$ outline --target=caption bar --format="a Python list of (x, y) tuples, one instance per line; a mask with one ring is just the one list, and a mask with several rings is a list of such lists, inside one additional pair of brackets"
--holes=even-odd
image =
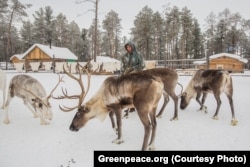
[(147, 152), (141, 151), (94, 151), (94, 167), (104, 167), (112, 165), (118, 165), (119, 167), (124, 166), (128, 167), (141, 166), (145, 163), (147, 167), (174, 166), (181, 166), (185, 165), (200, 166), (200, 165), (205, 166), (231, 165), (249, 166), (248, 158), (250, 151), (145, 151)]

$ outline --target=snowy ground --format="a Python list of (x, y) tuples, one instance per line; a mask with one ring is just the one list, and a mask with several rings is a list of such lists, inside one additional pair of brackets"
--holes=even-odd
[[(4, 110), (0, 109), (0, 130), (1, 134), (0, 141), (0, 167), (18, 167), (22, 166), (29, 167), (72, 167), (93, 166), (93, 150), (140, 150), (144, 134), (143, 127), (136, 113), (132, 113), (129, 119), (123, 119), (123, 138), (125, 142), (120, 145), (112, 144), (112, 141), (117, 137), (111, 127), (110, 121), (108, 117), (102, 122), (96, 119), (89, 121), (87, 125), (78, 132), (70, 132), (69, 126), (76, 111), (66, 113), (59, 110), (58, 105), (63, 103), (67, 106), (72, 106), (76, 104), (76, 101), (60, 101), (52, 99), (51, 100), (54, 117), (49, 126), (41, 126), (39, 119), (34, 119), (32, 114), (24, 105), (21, 99), (14, 98), (10, 105), (9, 110), (10, 124), (6, 125), (2, 122), (4, 119)], [(158, 119), (158, 127), (156, 137), (156, 150), (250, 150), (250, 120), (249, 104), (250, 84), (250, 76), (245, 74), (240, 76), (233, 76), (234, 88), (234, 100), (236, 116), (239, 122), (237, 126), (230, 126), (231, 116), (231, 111), (226, 97), (222, 94), (222, 104), (218, 120), (210, 119), (215, 111), (216, 103), (212, 95), (209, 95), (206, 104), (208, 107), (208, 113), (198, 112), (195, 110), (199, 107), (194, 100), (193, 100), (186, 110), (179, 110), (179, 121), (170, 121), (173, 115), (173, 101), (171, 100), (161, 119)], [(48, 92), (54, 87), (58, 79), (56, 74), (48, 73), (28, 73), (39, 80), (44, 86)], [(91, 83), (91, 88), (86, 100), (90, 98), (107, 76), (92, 76)], [(66, 82), (61, 85), (67, 87), (69, 92), (76, 93), (80, 89), (69, 78), (65, 77)], [(191, 76), (179, 76), (179, 82), (185, 86), (188, 82)], [(11, 78), (20, 73), (7, 72), (8, 83)], [(56, 89), (55, 96), (60, 94), (61, 89)], [(2, 96), (0, 96), (0, 105), (2, 102)], [(179, 87), (175, 92), (179, 93)]]

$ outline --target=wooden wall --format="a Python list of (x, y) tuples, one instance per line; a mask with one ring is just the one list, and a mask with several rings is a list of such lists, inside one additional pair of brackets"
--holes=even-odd
[(14, 57), (11, 59), (11, 63), (17, 63), (24, 62), (16, 57)]
[[(211, 69), (222, 69), (232, 72), (244, 72), (244, 63), (239, 61), (239, 60), (231, 58), (224, 56), (222, 57), (221, 57), (214, 59), (210, 60), (209, 67)], [(201, 69), (205, 69), (206, 67), (206, 65), (201, 65), (197, 68)]]
[(40, 60), (45, 61), (51, 61), (51, 58), (39, 48), (37, 47), (36, 47), (28, 53), (24, 58), (24, 59), (29, 60), (37, 60), (42, 61)]

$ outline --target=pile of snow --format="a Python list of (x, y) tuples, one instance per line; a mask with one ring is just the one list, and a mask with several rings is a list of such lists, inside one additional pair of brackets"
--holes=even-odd
[[(115, 62), (119, 63), (120, 61), (116, 59), (106, 56), (97, 56), (96, 59), (97, 64), (98, 63), (111, 62)], [(91, 62), (94, 62), (94, 59), (92, 59)]]

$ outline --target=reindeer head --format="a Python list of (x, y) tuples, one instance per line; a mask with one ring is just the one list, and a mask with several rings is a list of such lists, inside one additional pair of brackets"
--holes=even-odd
[(185, 109), (188, 105), (189, 104), (190, 100), (191, 99), (187, 98), (187, 93), (185, 92), (183, 92), (181, 96), (180, 108), (183, 109)]
[(46, 114), (44, 116), (45, 119), (49, 119), (50, 121), (52, 119), (52, 115), (51, 106), (49, 102), (48, 100), (47, 102), (47, 98), (41, 98), (35, 97), (31, 99), (31, 104), (35, 110), (36, 111), (40, 111), (38, 112)]
[(81, 106), (78, 110), (74, 117), (70, 126), (70, 130), (75, 131), (77, 131), (85, 125), (91, 117), (88, 116), (88, 114), (90, 110), (88, 106)]
[[(49, 95), (44, 97), (40, 97), (33, 91), (27, 89), (19, 85), (19, 87), (30, 94), (31, 94), (31, 99), (29, 99), (29, 103), (31, 104), (35, 111), (39, 111), (40, 113), (45, 114), (44, 117), (44, 118), (52, 120), (52, 115), (51, 106), (49, 101), (52, 96), (52, 94), (61, 82), (63, 82), (62, 77), (61, 79), (59, 75), (59, 80), (55, 87), (54, 87)], [(37, 84), (39, 89), (43, 89), (39, 82)]]
[[(79, 99), (78, 105), (74, 107), (63, 107), (59, 106), (59, 107), (62, 111), (67, 112), (71, 111), (75, 109), (79, 109), (78, 110), (74, 117), (70, 126), (70, 130), (74, 131), (78, 131), (81, 127), (83, 127), (90, 118), (86, 115), (89, 113), (89, 109), (86, 104), (82, 106), (82, 103), (89, 89), (90, 83), (90, 78), (91, 76), (87, 68), (79, 65), (81, 64), (77, 64), (77, 70), (79, 73), (79, 78), (76, 77), (70, 73), (65, 70), (64, 66), (63, 65), (64, 73), (68, 76), (79, 83), (81, 89), (81, 93), (78, 95), (68, 95), (66, 88), (65, 90), (62, 89), (63, 96), (55, 97), (52, 98), (59, 99)], [(87, 75), (88, 79), (87, 91), (86, 89), (86, 92), (82, 81), (82, 76), (84, 70), (85, 71)], [(79, 68), (81, 67), (81, 69)]]
[(189, 104), (191, 100), (191, 99), (196, 97), (197, 93), (192, 87), (187, 87), (187, 89), (181, 94), (181, 98), (180, 107), (181, 109), (185, 109)]

